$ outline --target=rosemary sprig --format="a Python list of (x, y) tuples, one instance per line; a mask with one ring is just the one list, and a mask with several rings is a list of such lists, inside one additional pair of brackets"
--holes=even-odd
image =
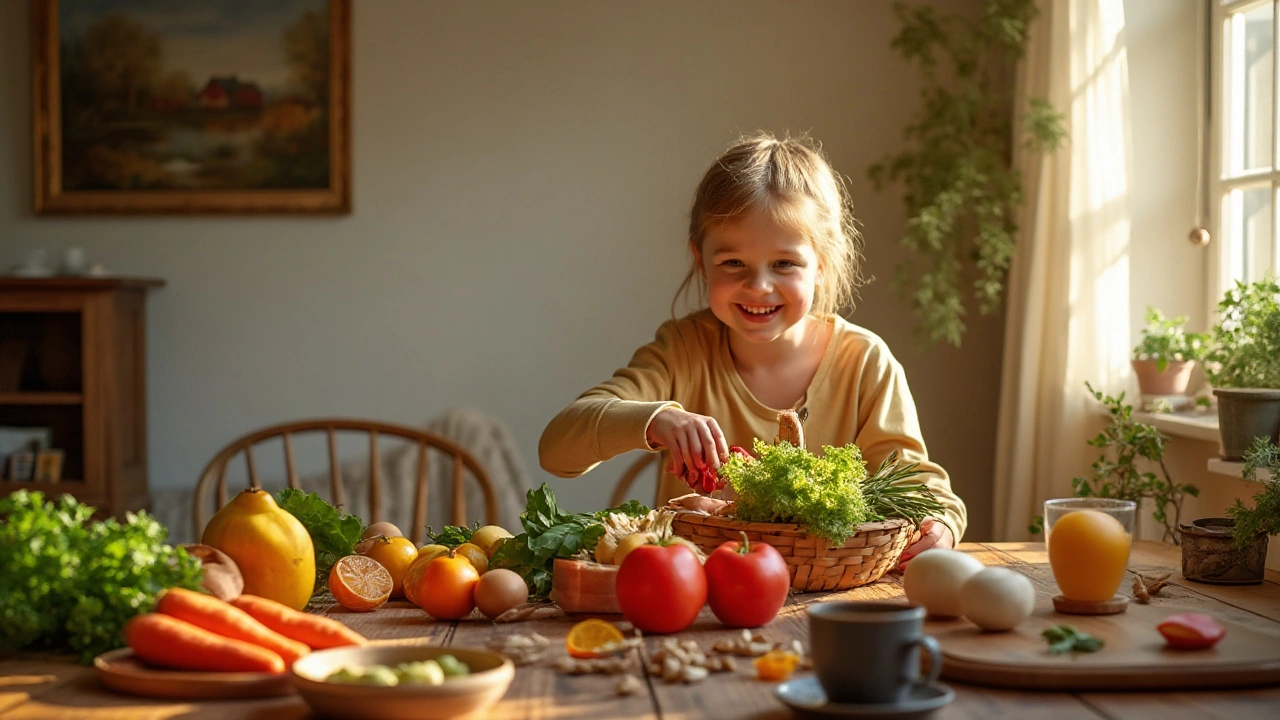
[(903, 483), (907, 479), (920, 474), (919, 463), (900, 461), (898, 452), (894, 451), (884, 460), (875, 474), (862, 483), (862, 492), (870, 511), (882, 519), (896, 517), (905, 518), (918, 526), (925, 518), (941, 516), (946, 510), (926, 485), (919, 483)]

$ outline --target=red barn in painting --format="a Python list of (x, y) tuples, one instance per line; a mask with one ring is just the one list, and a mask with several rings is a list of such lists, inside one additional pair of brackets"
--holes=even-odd
[(196, 97), (201, 107), (212, 109), (260, 109), (263, 104), (263, 95), (256, 83), (240, 82), (234, 75), (222, 78), (212, 77)]

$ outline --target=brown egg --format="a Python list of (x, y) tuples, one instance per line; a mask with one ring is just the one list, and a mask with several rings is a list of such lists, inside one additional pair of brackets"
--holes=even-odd
[(403, 537), (403, 534), (399, 528), (392, 523), (383, 521), (375, 523), (365, 528), (361, 535), (361, 540), (366, 540), (378, 535), (382, 535), (388, 538), (395, 537)]
[(493, 569), (482, 575), (475, 588), (474, 594), (475, 604), (486, 617), (493, 619), (505, 612), (527, 602), (529, 592), (526, 584), (519, 574), (507, 569)]

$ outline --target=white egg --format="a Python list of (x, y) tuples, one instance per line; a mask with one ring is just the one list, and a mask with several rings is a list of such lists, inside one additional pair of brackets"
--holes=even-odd
[(962, 586), (960, 593), (963, 615), (986, 631), (1004, 631), (1014, 628), (1030, 616), (1035, 607), (1035, 590), (1031, 581), (1022, 573), (1003, 567), (990, 567), (978, 572)]
[(930, 549), (910, 560), (906, 565), (904, 577), (904, 589), (910, 604), (923, 605), (930, 616), (942, 618), (958, 617), (962, 614), (959, 597), (960, 587), (971, 577), (985, 567), (980, 561), (963, 552), (947, 549)]

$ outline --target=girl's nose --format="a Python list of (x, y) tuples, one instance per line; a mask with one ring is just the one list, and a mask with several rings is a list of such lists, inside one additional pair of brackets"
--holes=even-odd
[(772, 280), (768, 273), (764, 271), (756, 271), (748, 278), (747, 285), (749, 289), (763, 293), (772, 292)]

